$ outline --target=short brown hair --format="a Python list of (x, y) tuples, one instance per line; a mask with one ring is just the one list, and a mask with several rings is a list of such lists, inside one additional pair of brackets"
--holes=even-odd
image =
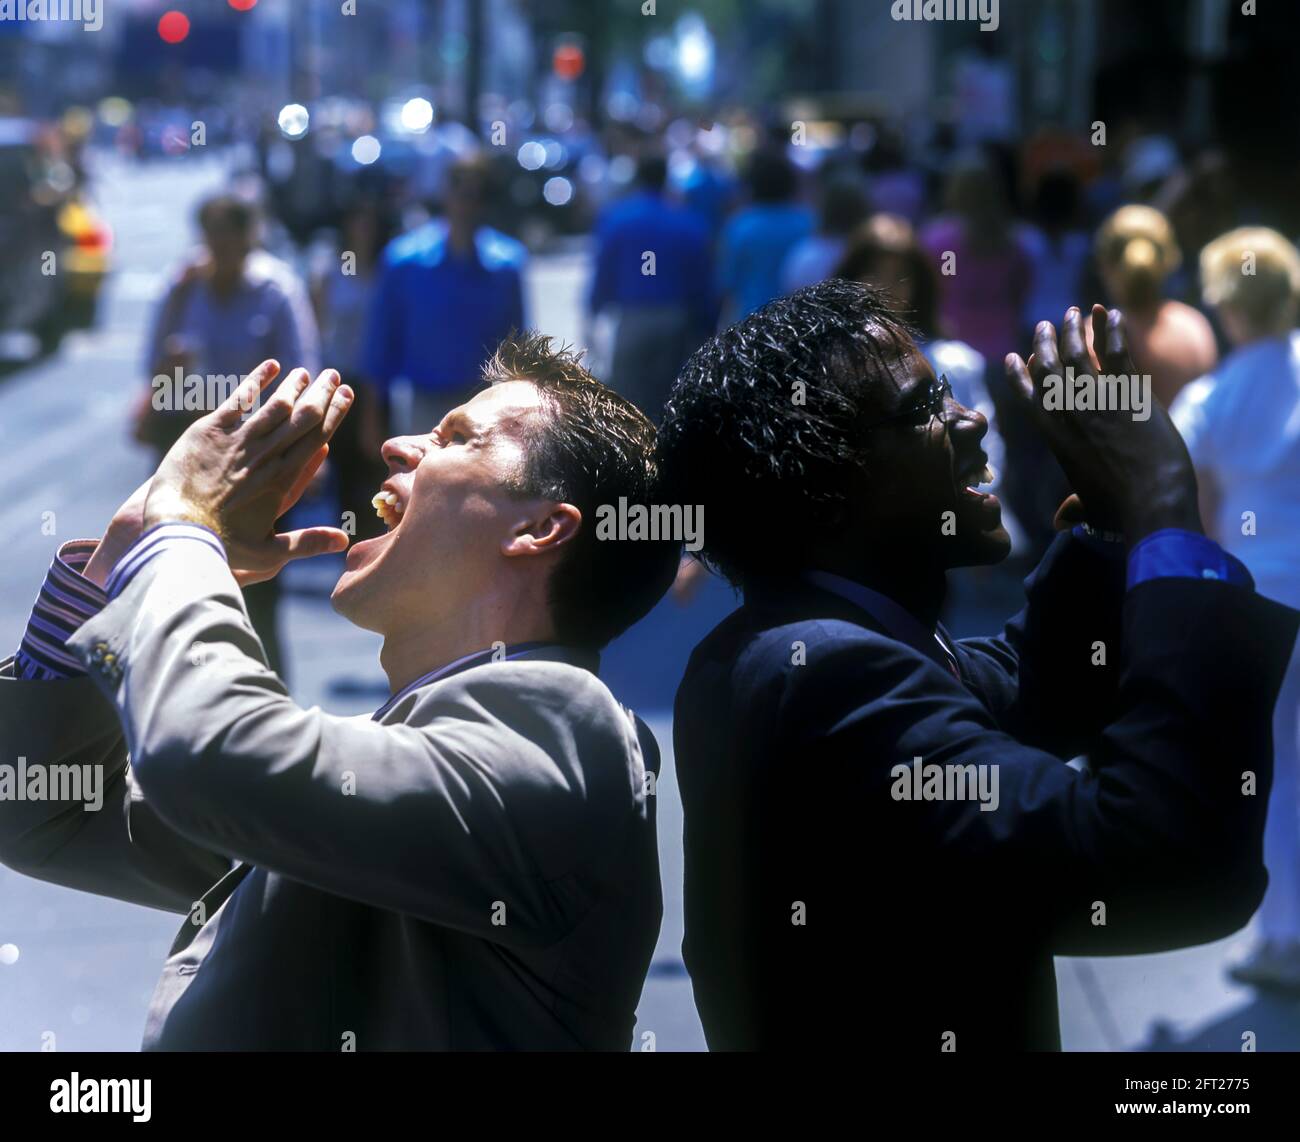
[(460, 187), (469, 183), (482, 193), (491, 189), (493, 168), (483, 153), (475, 151), (458, 156), (447, 168), (447, 188)]
[(649, 612), (671, 585), (680, 556), (681, 543), (659, 540), (596, 539), (596, 509), (626, 499), (629, 504), (651, 505), (658, 491), (654, 425), (636, 405), (599, 382), (581, 363), (582, 355), (536, 331), (510, 332), (484, 367), (483, 377), (490, 384), (522, 379), (536, 385), (543, 396), (543, 410), (530, 433), (526, 459), (512, 489), (519, 494), (574, 504), (582, 514), (582, 526), (552, 576), (548, 593), (558, 637), (573, 644), (599, 649)]
[(198, 209), (197, 220), (200, 230), (207, 232), (216, 227), (227, 226), (249, 237), (256, 231), (259, 221), (259, 214), (256, 205), (248, 200), (232, 194), (218, 194), (205, 199)]

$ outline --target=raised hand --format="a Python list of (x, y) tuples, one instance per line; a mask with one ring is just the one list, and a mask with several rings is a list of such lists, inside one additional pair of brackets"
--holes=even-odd
[(240, 585), (271, 578), (290, 560), (346, 549), (349, 537), (339, 528), (315, 527), (284, 533), (276, 532), (275, 522), (299, 499), (328, 453), (328, 443), (350, 406), (354, 395), (334, 370), (325, 370), (313, 383), (306, 370), (295, 369), (280, 383), (273, 396), (254, 412), (259, 395), (280, 372), (277, 361), (262, 362), (224, 404), (189, 427), (164, 458), (149, 487), (143, 510), (143, 528), (170, 521), (191, 521), (209, 527), (221, 537)]
[(1093, 350), (1085, 342), (1082, 312), (1074, 306), (1065, 315), (1059, 347), (1056, 330), (1049, 321), (1040, 322), (1034, 334), (1034, 351), (1027, 363), (1013, 353), (1004, 362), (1013, 393), (1032, 406), (1034, 419), (1047, 438), (1076, 495), (1058, 511), (1058, 524), (1083, 516), (1095, 527), (1122, 532), (1130, 545), (1156, 529), (1174, 527), (1201, 532), (1194, 472), (1185, 445), (1164, 409), (1148, 394), (1149, 418), (1138, 419), (1131, 408), (1048, 408), (1047, 389), (1072, 368), (1075, 377), (1135, 376), (1120, 312), (1095, 305), (1091, 312)]

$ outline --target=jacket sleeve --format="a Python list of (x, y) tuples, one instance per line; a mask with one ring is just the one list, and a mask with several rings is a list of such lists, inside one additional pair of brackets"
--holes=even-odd
[[(604, 851), (605, 831), (622, 829), (632, 813), (647, 811), (629, 761), (640, 757), (635, 728), (592, 674), (559, 665), (560, 677), (531, 663), (505, 661), (469, 671), (403, 700), (417, 702), (399, 725), (333, 715), (297, 706), (267, 666), (227, 565), (211, 546), (182, 541), (154, 556), (69, 644), (84, 659), (122, 720), (140, 787), (163, 819), (188, 840), (340, 896), (515, 946), (547, 946), (568, 933), (590, 906), (581, 869)], [(115, 656), (120, 678), (93, 669), (96, 645)], [(588, 754), (604, 764), (583, 767)]]
[(18, 872), (64, 886), (174, 912), (184, 912), (230, 869), (229, 860), (183, 838), (158, 818), (132, 778), (124, 737), (113, 709), (88, 678), (25, 681), (15, 677), (12, 658), (0, 665), (0, 757), (18, 773), (20, 763), (29, 777), (39, 766), (48, 790), (77, 795), (38, 800), (0, 797), (0, 862)]
[[(1115, 709), (1090, 755), (1092, 771), (1081, 771), (1003, 731), (981, 701), (942, 669), (908, 647), (863, 630), (808, 649), (808, 665), (788, 672), (782, 721), (799, 727), (804, 751), (815, 750), (818, 769), (852, 776), (870, 830), (897, 841), (899, 865), (916, 855), (956, 882), (978, 884), (992, 911), (1041, 924), (1047, 942), (1057, 954), (1131, 954), (1184, 946), (1224, 936), (1247, 922), (1263, 895), (1262, 831), (1272, 772), (1271, 713), (1296, 633), (1297, 613), (1238, 587), (1209, 581), (1166, 579), (1139, 584), (1125, 597)], [(899, 783), (916, 758), (926, 765), (987, 767), (997, 795), (987, 809), (974, 799), (906, 799), (911, 783)], [(1069, 717), (1079, 696), (1066, 693), (1059, 704)]]

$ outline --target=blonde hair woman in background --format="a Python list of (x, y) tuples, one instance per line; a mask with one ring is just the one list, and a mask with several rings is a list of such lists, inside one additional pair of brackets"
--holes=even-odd
[[(1300, 332), (1295, 331), (1300, 293), (1300, 252), (1280, 234), (1264, 228), (1233, 229), (1206, 246), (1199, 259), (1204, 302), (1215, 310), (1232, 350), (1213, 373), (1185, 387), (1170, 412), (1188, 446), (1202, 492), (1202, 517), (1211, 536), (1248, 566), (1261, 593), (1293, 606), (1300, 606)], [(1265, 858), (1271, 880), (1258, 915), (1259, 942), (1249, 957), (1229, 972), (1238, 982), (1300, 994), (1300, 651), (1291, 662), (1274, 714), (1275, 773), (1265, 837)]]
[(1214, 332), (1205, 316), (1189, 305), (1164, 297), (1165, 282), (1182, 260), (1170, 221), (1159, 211), (1147, 206), (1127, 205), (1112, 213), (1100, 227), (1094, 248), (1101, 279), (1112, 303), (1123, 310), (1133, 360), (1140, 374), (1151, 374), (1153, 393), (1167, 408), (1184, 385), (1208, 372), (1218, 360)]

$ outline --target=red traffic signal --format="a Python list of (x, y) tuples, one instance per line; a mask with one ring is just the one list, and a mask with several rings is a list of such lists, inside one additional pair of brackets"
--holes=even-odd
[(553, 69), (558, 78), (568, 81), (576, 80), (583, 72), (585, 68), (585, 54), (583, 50), (578, 44), (569, 42), (557, 46), (553, 55)]
[(164, 41), (170, 44), (180, 43), (188, 36), (190, 29), (190, 21), (184, 13), (175, 10), (171, 10), (164, 13), (158, 23), (158, 34)]

